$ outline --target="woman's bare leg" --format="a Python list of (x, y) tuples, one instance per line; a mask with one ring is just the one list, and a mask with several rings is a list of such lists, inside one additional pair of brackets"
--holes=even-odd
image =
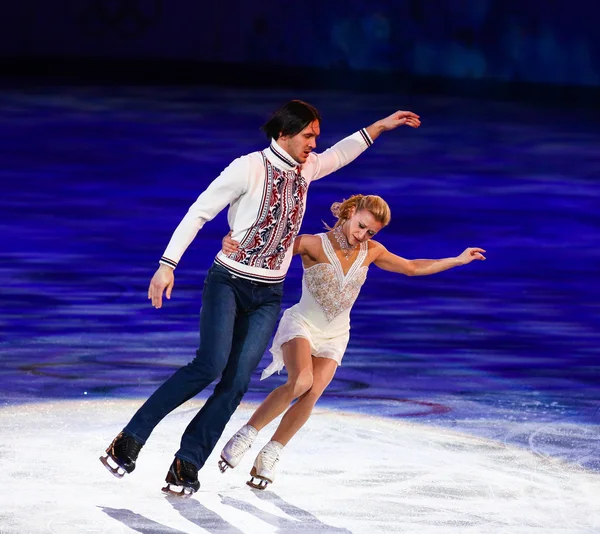
[(310, 345), (308, 340), (304, 338), (294, 338), (282, 345), (283, 358), (288, 375), (287, 383), (272, 391), (254, 413), (247, 423), (259, 431), (285, 411), (293, 400), (299, 397), (311, 388), (313, 381), (313, 374)]
[(280, 443), (284, 447), (305, 423), (308, 419), (316, 403), (333, 378), (337, 368), (337, 362), (329, 358), (312, 357), (313, 380), (311, 389), (304, 393), (294, 405), (287, 410), (271, 440)]

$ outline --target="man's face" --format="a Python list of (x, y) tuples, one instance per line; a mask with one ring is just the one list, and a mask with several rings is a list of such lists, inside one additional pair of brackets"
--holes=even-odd
[(277, 139), (277, 143), (298, 163), (301, 164), (305, 163), (311, 151), (316, 148), (316, 140), (320, 133), (320, 125), (318, 120), (315, 120), (300, 132), (293, 136), (281, 136)]

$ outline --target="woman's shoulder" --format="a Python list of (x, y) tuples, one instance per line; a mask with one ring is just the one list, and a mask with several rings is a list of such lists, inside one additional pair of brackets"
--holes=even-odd
[(322, 241), (321, 240), (321, 236), (325, 234), (300, 234), (302, 235), (298, 235), (296, 239), (300, 239), (305, 245), (320, 245)]
[(295, 247), (298, 252), (303, 255), (308, 256), (313, 260), (317, 260), (316, 259), (321, 253), (322, 249), (322, 245), (321, 234), (303, 234), (296, 237)]
[(368, 256), (368, 262), (371, 263), (377, 260), (383, 253), (387, 251), (384, 245), (377, 241), (372, 239), (368, 241), (368, 248), (367, 252)]
[(373, 251), (374, 252), (381, 252), (387, 249), (379, 242), (372, 239), (371, 238), (368, 242), (368, 246), (369, 252)]

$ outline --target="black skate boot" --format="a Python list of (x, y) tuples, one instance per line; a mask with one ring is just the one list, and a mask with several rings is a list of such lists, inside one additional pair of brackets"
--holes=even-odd
[[(195, 465), (185, 460), (176, 457), (173, 462), (166, 477), (167, 485), (162, 490), (165, 494), (183, 497), (188, 497), (200, 489), (200, 484), (198, 480), (198, 470)], [(177, 489), (171, 489), (172, 484)]]
[[(135, 465), (139, 452), (144, 445), (132, 437), (121, 432), (113, 441), (106, 451), (106, 455), (99, 458), (103, 464), (115, 477), (119, 478), (123, 477), (126, 473), (130, 473), (135, 469)], [(116, 465), (111, 465), (112, 462)]]

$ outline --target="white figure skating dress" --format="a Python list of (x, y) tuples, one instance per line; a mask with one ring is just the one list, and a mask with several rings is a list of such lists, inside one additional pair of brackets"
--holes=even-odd
[(329, 263), (319, 263), (304, 269), (302, 281), (302, 293), (300, 302), (284, 312), (278, 327), (270, 350), (273, 356), (273, 361), (262, 373), (261, 380), (283, 369), (284, 363), (281, 345), (294, 338), (301, 337), (309, 340), (312, 356), (334, 359), (340, 365), (349, 340), (350, 322), (350, 311), (367, 277), (368, 267), (363, 265), (368, 251), (368, 242), (361, 243), (357, 257), (345, 276), (341, 264), (327, 235), (323, 233), (318, 235), (321, 239), (322, 246)]

